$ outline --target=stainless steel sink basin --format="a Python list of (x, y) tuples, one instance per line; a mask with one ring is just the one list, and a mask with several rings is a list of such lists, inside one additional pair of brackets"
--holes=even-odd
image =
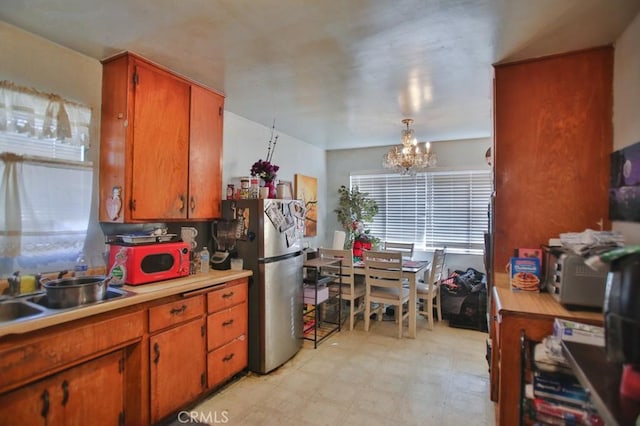
[(43, 310), (39, 309), (35, 307), (24, 303), (20, 301), (10, 301), (6, 302), (0, 303), (0, 322), (13, 321), (30, 317), (36, 316), (44, 313)]
[(50, 307), (46, 294), (42, 292), (32, 296), (22, 297), (15, 299), (11, 299), (0, 301), (0, 326), (4, 324), (27, 321), (39, 317), (45, 317), (58, 314), (64, 312), (97, 304), (108, 303), (109, 301), (127, 297), (136, 294), (123, 289), (108, 287), (104, 299), (67, 308), (56, 308)]
[(131, 294), (131, 293), (124, 290), (108, 287), (104, 295), (104, 299), (93, 301), (83, 304), (81, 304), (67, 308), (51, 307), (47, 295), (43, 293), (43, 294), (37, 296), (31, 297), (27, 299), (28, 301), (38, 305), (47, 309), (57, 310), (58, 311), (64, 309), (74, 308), (92, 305), (99, 303), (103, 303), (110, 300), (125, 297)]

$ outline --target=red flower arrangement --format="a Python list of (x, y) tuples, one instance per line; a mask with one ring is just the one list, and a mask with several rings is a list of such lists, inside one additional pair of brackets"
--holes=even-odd
[(275, 179), (277, 175), (277, 171), (279, 170), (279, 166), (273, 164), (269, 161), (264, 161), (260, 159), (252, 165), (251, 170), (251, 176), (258, 177), (262, 178), (266, 183), (271, 182)]

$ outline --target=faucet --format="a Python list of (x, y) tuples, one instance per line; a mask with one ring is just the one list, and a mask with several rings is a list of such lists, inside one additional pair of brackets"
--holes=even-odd
[(12, 297), (16, 297), (20, 295), (20, 284), (21, 280), (19, 271), (17, 271), (7, 278), (7, 279), (9, 286), (9, 291), (8, 295)]

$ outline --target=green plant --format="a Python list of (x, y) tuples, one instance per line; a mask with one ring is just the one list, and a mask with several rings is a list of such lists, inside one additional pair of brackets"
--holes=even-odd
[(374, 199), (369, 198), (367, 193), (361, 192), (357, 186), (350, 189), (343, 185), (338, 190), (340, 196), (339, 201), (339, 207), (333, 211), (336, 212), (338, 221), (346, 232), (347, 236), (346, 240), (350, 248), (355, 240), (372, 242), (375, 246), (379, 241), (379, 239), (371, 235), (365, 226), (365, 222), (371, 222), (378, 212), (378, 206)]

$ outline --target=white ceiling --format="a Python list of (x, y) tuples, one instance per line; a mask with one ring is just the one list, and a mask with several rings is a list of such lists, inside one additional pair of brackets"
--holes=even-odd
[(99, 60), (128, 49), (227, 95), (225, 109), (270, 128), (275, 118), (276, 130), (326, 149), (354, 148), (398, 144), (403, 117), (413, 118), (418, 140), (445, 140), (491, 136), (492, 64), (612, 43), (640, 10), (640, 0), (147, 0), (0, 0), (0, 19)]

